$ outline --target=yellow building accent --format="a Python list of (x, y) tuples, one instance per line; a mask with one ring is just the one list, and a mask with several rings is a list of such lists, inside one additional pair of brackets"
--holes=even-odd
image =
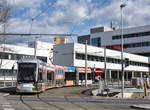
[(54, 37), (54, 44), (64, 44), (68, 43), (68, 41), (66, 37)]

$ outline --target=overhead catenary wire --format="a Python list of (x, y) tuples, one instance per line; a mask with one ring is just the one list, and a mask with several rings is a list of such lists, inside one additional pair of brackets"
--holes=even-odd
[[(75, 30), (77, 25), (78, 24), (74, 25), (72, 29), (70, 34), (72, 34)], [(105, 5), (106, 1), (104, 0), (101, 2), (101, 7)], [(89, 15), (86, 15), (82, 17), (82, 19), (81, 17), (79, 21), (82, 21), (84, 18), (88, 16)], [(74, 42), (74, 38), (73, 40), (72, 36), (70, 36), (72, 41)], [(82, 23), (80, 22), (80, 23), (78, 25)]]
[(6, 34), (0, 33), (0, 35), (11, 35), (16, 36), (14, 35), (19, 36), (38, 36), (42, 35), (47, 36), (77, 36), (77, 34), (49, 34), (45, 33), (45, 34), (36, 33), (32, 34), (22, 33), (4, 33)]
[(31, 24), (29, 32), (30, 34), (32, 32), (32, 28), (34, 20), (41, 16), (41, 15), (47, 11), (49, 11), (47, 10), (51, 7), (49, 6), (53, 6), (56, 1), (54, 2), (52, 3), (54, 4), (51, 4), (51, 0), (49, 0), (47, 7), (40, 12), (40, 13), (35, 16), (31, 18)]

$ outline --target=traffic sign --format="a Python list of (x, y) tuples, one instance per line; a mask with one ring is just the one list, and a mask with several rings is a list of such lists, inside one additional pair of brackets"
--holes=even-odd
[(95, 78), (96, 80), (100, 80), (101, 78), (100, 74), (99, 76), (96, 76)]
[(98, 76), (100, 76), (103, 72), (101, 68), (96, 68), (96, 71), (95, 71)]

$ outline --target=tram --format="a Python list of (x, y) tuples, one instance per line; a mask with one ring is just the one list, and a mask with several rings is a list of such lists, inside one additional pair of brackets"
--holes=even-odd
[(42, 92), (49, 88), (58, 87), (63, 86), (64, 85), (64, 81), (65, 75), (64, 68), (62, 66), (52, 65), (46, 63), (40, 60), (36, 59), (22, 59), (18, 61), (17, 81), (16, 86), (16, 92), (21, 93), (37, 93)]

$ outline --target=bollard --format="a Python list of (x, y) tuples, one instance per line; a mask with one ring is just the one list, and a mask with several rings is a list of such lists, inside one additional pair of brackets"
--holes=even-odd
[(145, 96), (148, 96), (147, 91), (147, 85), (145, 81), (144, 82), (144, 90)]

